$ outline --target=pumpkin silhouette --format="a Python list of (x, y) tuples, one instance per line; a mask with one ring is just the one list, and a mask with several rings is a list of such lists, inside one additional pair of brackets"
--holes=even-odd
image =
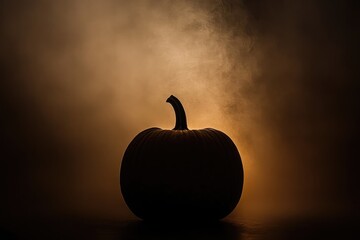
[(227, 135), (220, 131), (210, 128), (198, 130), (188, 130), (187, 125), (185, 111), (179, 100), (171, 95), (167, 100), (174, 108), (176, 116), (176, 124), (174, 130), (165, 130), (158, 128), (150, 128), (143, 131), (136, 136), (129, 145), (124, 154), (120, 171), (120, 183), (122, 194), (127, 205), (136, 216), (145, 220), (159, 220), (163, 219), (176, 220), (186, 219), (191, 220), (216, 220), (227, 216), (236, 206), (241, 196), (243, 184), (243, 167), (239, 153), (235, 145)]

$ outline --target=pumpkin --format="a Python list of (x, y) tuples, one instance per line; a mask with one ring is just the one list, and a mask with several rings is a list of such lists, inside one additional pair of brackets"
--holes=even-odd
[(138, 134), (129, 145), (124, 154), (121, 165), (120, 174), (120, 184), (122, 194), (127, 205), (136, 216), (145, 220), (157, 220), (164, 219), (177, 220), (181, 219), (194, 220), (217, 220), (225, 217), (235, 208), (241, 196), (243, 184), (243, 168), (239, 152), (231, 139), (223, 132), (210, 128), (198, 130), (188, 130), (185, 112), (180, 100), (171, 95), (167, 100), (175, 110), (176, 122), (174, 130), (164, 130), (156, 127), (147, 129)]

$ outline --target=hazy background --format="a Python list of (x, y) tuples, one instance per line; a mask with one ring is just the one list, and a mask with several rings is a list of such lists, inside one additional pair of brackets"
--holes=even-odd
[(187, 113), (189, 129), (212, 127), (224, 131), (234, 140), (242, 156), (245, 170), (245, 182), (243, 196), (232, 217), (314, 214), (357, 214), (359, 209), (358, 170), (359, 101), (358, 46), (355, 5), (345, 1), (221, 1), (217, 0), (173, 1), (160, 0), (52, 1), (0, 1), (0, 46), (1, 78), (0, 82), (1, 196), (1, 222), (27, 221), (35, 218), (65, 216), (123, 219), (133, 218), (123, 201), (119, 188), (119, 169), (125, 148), (137, 133), (149, 127), (173, 128), (175, 121), (173, 110), (165, 101), (172, 93), (181, 100)]

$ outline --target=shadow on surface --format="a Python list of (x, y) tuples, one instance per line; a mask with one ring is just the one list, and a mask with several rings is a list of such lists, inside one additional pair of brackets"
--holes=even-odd
[(241, 239), (242, 228), (231, 223), (222, 221), (216, 222), (197, 224), (195, 223), (189, 224), (162, 222), (151, 223), (140, 221), (135, 221), (119, 224), (108, 224), (101, 226), (97, 225), (96, 229), (92, 228), (99, 239), (106, 239), (107, 237), (113, 239), (123, 239), (125, 240), (130, 239), (134, 240), (141, 239), (147, 240), (148, 239), (186, 239), (193, 240), (204, 239), (215, 240), (219, 239), (226, 240), (237, 240)]
[(139, 220), (129, 221), (106, 221), (83, 219), (71, 220), (67, 219), (61, 220), (34, 222), (11, 228), (2, 228), (0, 234), (0, 239), (84, 239), (141, 240), (187, 239), (228, 240), (270, 240), (277, 239), (281, 240), (314, 239), (359, 239), (359, 231), (360, 225), (356, 219), (344, 219), (340, 218), (334, 219), (295, 218), (295, 219), (272, 220), (269, 222), (243, 222), (240, 224), (227, 221), (222, 221), (206, 223), (172, 222), (166, 220), (159, 222), (144, 222)]

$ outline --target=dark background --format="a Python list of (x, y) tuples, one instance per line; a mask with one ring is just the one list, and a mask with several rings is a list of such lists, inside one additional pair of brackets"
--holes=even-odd
[(173, 119), (171, 109), (164, 103), (171, 93), (179, 97), (188, 111), (189, 118), (196, 126), (221, 128), (233, 138), (242, 155), (245, 169), (245, 184), (243, 198), (232, 218), (244, 219), (254, 216), (314, 215), (356, 217), (359, 213), (359, 96), (358, 43), (357, 4), (349, 1), (269, 1), (180, 1), (176, 4), (168, 1), (103, 1), (63, 1), (56, 3), (40, 1), (0, 1), (0, 108), (1, 174), (0, 221), (4, 229), (16, 229), (38, 219), (104, 219), (119, 220), (134, 219), (122, 200), (118, 182), (121, 157), (127, 145), (136, 134), (147, 127), (158, 126), (171, 127)]

